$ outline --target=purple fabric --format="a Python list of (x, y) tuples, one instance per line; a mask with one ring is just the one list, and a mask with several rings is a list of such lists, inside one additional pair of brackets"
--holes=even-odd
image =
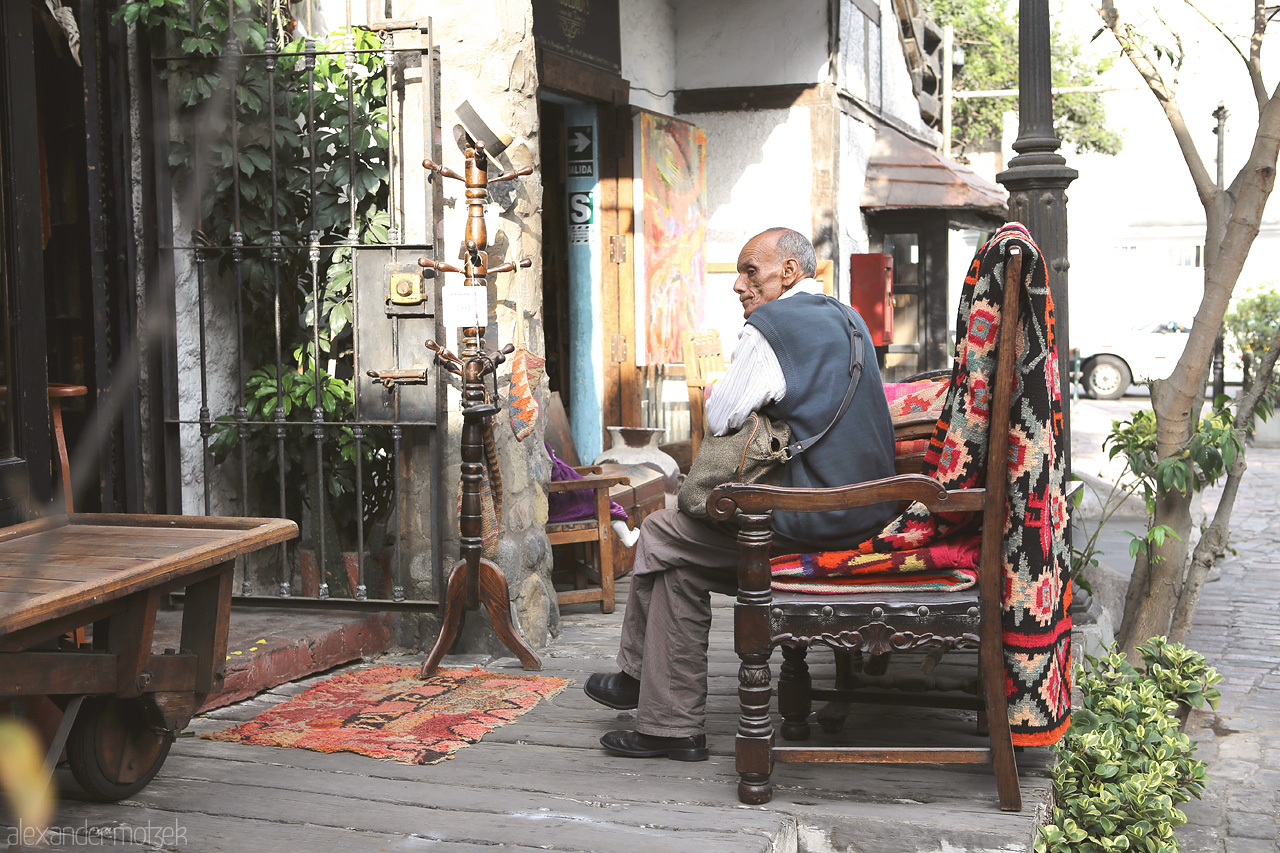
[[(552, 493), (548, 496), (549, 502), (548, 523), (555, 523), (590, 518), (594, 516), (595, 508), (595, 491), (584, 489), (575, 491)], [(580, 480), (584, 477), (557, 457), (548, 443), (546, 448), (552, 463), (551, 481)], [(610, 516), (612, 520), (628, 521), (628, 513), (617, 503), (610, 499)]]

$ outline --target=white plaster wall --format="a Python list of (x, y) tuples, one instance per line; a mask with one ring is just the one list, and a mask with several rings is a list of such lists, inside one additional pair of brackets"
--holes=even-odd
[(624, 0), (620, 5), (621, 61), (621, 76), (631, 83), (630, 103), (640, 108), (667, 115), (673, 115), (676, 83), (676, 15), (672, 0)]
[(868, 121), (842, 113), (840, 117), (841, 142), (839, 153), (839, 184), (836, 201), (838, 222), (837, 245), (835, 254), (836, 282), (836, 296), (847, 302), (850, 292), (850, 273), (847, 260), (851, 254), (869, 252), (869, 242), (865, 220), (860, 203), (871, 148), (875, 135), (875, 129)]
[[(206, 266), (204, 286), (204, 355), (207, 401), (211, 416), (233, 412), (238, 402), (238, 378), (236, 361), (237, 321), (233, 280), (219, 279), (216, 263), (210, 261)], [(176, 359), (178, 375), (178, 413), (182, 421), (199, 421), (202, 406), (200, 285), (193, 252), (177, 250), (174, 254)], [(200, 427), (194, 423), (180, 426), (181, 492), (181, 515), (239, 515), (245, 510), (240, 495), (238, 455), (219, 467), (211, 459), (208, 474), (211, 492), (209, 506), (205, 504), (204, 492), (206, 469)], [(191, 246), (191, 224), (186, 221), (179, 202), (176, 198), (173, 207), (174, 245)]]
[(820, 82), (828, 77), (828, 13), (826, 0), (788, 0), (784, 2), (734, 2), (730, 0), (704, 0), (700, 2), (681, 2), (676, 9), (676, 76), (678, 88), (689, 89)]
[[(808, 107), (798, 106), (785, 110), (681, 115), (683, 119), (707, 130), (707, 154), (706, 169), (708, 216), (706, 259), (708, 263), (736, 263), (741, 248), (750, 237), (767, 228), (782, 225), (807, 234), (811, 231), (811, 192), (812, 172), (810, 114)], [(742, 325), (741, 306), (732, 290), (732, 276), (710, 276), (709, 289), (704, 296), (704, 328), (720, 329), (727, 353), (731, 351)]]

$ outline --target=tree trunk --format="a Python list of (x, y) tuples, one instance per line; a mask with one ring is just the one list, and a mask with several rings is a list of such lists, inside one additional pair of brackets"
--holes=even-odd
[(1147, 596), (1150, 579), (1149, 561), (1145, 553), (1140, 552), (1136, 557), (1133, 572), (1130, 578), (1125, 599), (1123, 615), (1119, 624), (1120, 628), (1117, 638), (1122, 643), (1127, 638), (1124, 632), (1124, 626), (1132, 625), (1136, 619), (1140, 606)]
[[(1139, 74), (1144, 78), (1165, 114), (1206, 213), (1206, 256), (1204, 293), (1185, 348), (1169, 378), (1152, 384), (1152, 406), (1156, 416), (1158, 453), (1161, 460), (1181, 451), (1196, 429), (1212, 347), (1235, 286), (1260, 226), (1262, 212), (1274, 186), (1280, 139), (1280, 86), (1267, 98), (1262, 83), (1259, 52), (1252, 44), (1245, 62), (1259, 105), (1258, 125), (1248, 159), (1226, 191), (1218, 187), (1201, 157), (1179, 107), (1174, 89), (1167, 85), (1146, 49), (1143, 38), (1123, 20), (1114, 0), (1103, 0), (1096, 9)], [(1191, 531), (1190, 495), (1161, 495), (1157, 502), (1154, 524), (1170, 526), (1181, 538), (1167, 537), (1161, 547), (1150, 549), (1148, 573), (1135, 571), (1130, 584), (1129, 598), (1141, 598), (1131, 619), (1122, 628), (1123, 645), (1127, 650), (1151, 636), (1166, 633), (1182, 590)], [(1260, 41), (1265, 32), (1267, 16), (1255, 13), (1254, 37)]]
[(1163, 524), (1175, 530), (1180, 538), (1168, 535), (1161, 546), (1148, 545), (1148, 582), (1145, 596), (1141, 599), (1132, 620), (1124, 625), (1121, 634), (1121, 648), (1132, 658), (1137, 645), (1152, 637), (1167, 634), (1182, 589), (1189, 549), (1185, 538), (1193, 526), (1190, 512), (1191, 494), (1183, 495), (1176, 492), (1157, 498), (1154, 522), (1157, 526)]

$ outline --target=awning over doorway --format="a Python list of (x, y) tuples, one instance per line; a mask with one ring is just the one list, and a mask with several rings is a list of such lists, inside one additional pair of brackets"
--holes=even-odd
[(1000, 186), (978, 175), (966, 166), (943, 157), (933, 150), (882, 124), (873, 143), (860, 204), (864, 209), (877, 210), (946, 208), (986, 212), (1004, 218), (1008, 212), (1007, 192)]

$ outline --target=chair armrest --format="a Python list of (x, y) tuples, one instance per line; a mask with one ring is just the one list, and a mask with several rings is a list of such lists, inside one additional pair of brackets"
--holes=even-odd
[(591, 489), (608, 488), (617, 484), (629, 485), (629, 477), (618, 475), (591, 475), (579, 480), (570, 480), (552, 481), (549, 485), (549, 493), (553, 493)]
[(898, 381), (900, 384), (904, 384), (918, 381), (948, 377), (949, 378), (952, 372), (952, 368), (945, 368), (919, 372)]
[(797, 512), (815, 512), (848, 509), (889, 501), (918, 501), (934, 512), (982, 511), (984, 505), (986, 489), (947, 490), (932, 478), (917, 474), (907, 474), (843, 487), (819, 489), (796, 489), (765, 485), (723, 484), (712, 491), (707, 503), (708, 516), (717, 520), (730, 520), (736, 511), (756, 515), (777, 510)]
[(588, 465), (584, 466), (577, 466), (572, 469), (578, 473), (583, 475), (598, 474), (604, 473), (603, 472), (602, 466), (594, 465)]
[(892, 424), (896, 439), (901, 439), (904, 433), (923, 433), (926, 437), (931, 436), (938, 421), (938, 416), (936, 412), (917, 412), (892, 418)]

